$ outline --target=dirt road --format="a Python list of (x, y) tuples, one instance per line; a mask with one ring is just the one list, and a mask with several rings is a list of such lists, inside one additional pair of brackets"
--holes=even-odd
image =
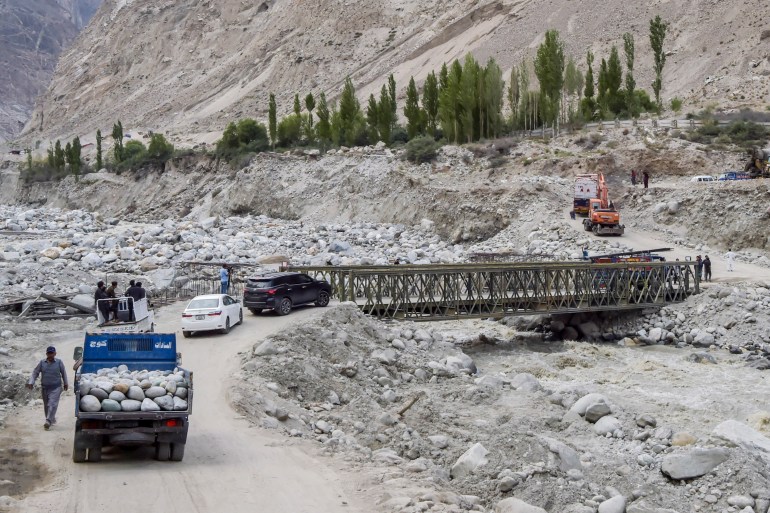
[[(102, 462), (94, 464), (74, 464), (71, 459), (74, 427), (74, 398), (71, 391), (66, 394), (59, 409), (58, 424), (50, 431), (44, 431), (42, 407), (24, 408), (10, 420), (6, 434), (16, 437), (22, 447), (39, 450), (43, 464), (51, 471), (40, 487), (17, 504), (16, 511), (26, 512), (131, 513), (147, 508), (165, 513), (214, 512), (345, 512), (370, 511), (355, 495), (357, 476), (344, 475), (315, 458), (316, 446), (302, 440), (290, 439), (252, 426), (230, 408), (227, 399), (227, 378), (238, 365), (237, 352), (249, 350), (254, 342), (272, 333), (292, 326), (319, 313), (319, 309), (305, 308), (285, 317), (245, 314), (243, 325), (235, 327), (228, 335), (211, 334), (185, 339), (178, 333), (178, 348), (183, 354), (183, 365), (194, 372), (195, 397), (185, 457), (182, 463), (154, 461), (150, 448), (131, 451), (105, 449)], [(176, 331), (183, 304), (176, 304), (157, 311), (158, 331)], [(59, 355), (71, 370), (73, 348), (82, 342), (82, 334), (74, 333), (57, 342)]]

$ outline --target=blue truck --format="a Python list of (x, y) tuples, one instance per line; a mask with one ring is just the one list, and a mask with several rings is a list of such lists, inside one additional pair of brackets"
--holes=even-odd
[[(176, 334), (146, 333), (116, 334), (112, 333), (86, 333), (84, 346), (75, 350), (75, 358), (78, 362), (74, 381), (76, 422), (73, 453), (73, 462), (96, 462), (101, 460), (103, 448), (111, 446), (154, 446), (156, 459), (162, 461), (182, 461), (184, 454), (193, 399), (193, 373), (179, 366), (180, 358), (176, 350)], [(81, 407), (81, 396), (87, 385), (81, 377), (119, 367), (132, 371), (176, 371), (184, 380), (186, 409), (177, 411), (84, 411)]]

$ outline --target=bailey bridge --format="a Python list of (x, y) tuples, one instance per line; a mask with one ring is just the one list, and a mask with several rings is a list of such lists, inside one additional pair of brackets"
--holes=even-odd
[(333, 297), (341, 301), (354, 301), (364, 313), (385, 319), (405, 319), (419, 321), (473, 318), (498, 318), (517, 315), (570, 313), (645, 309), (683, 301), (690, 295), (699, 292), (699, 276), (695, 274), (694, 262), (648, 262), (601, 264), (574, 262), (488, 263), (483, 264), (435, 265), (292, 267), (288, 269), (328, 280), (332, 287)]

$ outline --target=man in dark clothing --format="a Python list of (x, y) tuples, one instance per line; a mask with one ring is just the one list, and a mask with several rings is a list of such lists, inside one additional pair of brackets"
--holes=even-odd
[(710, 259), (707, 254), (702, 262), (704, 273), (704, 278), (705, 280), (710, 282), (712, 274), (711, 273), (711, 263)]
[(637, 171), (633, 170), (631, 172), (631, 180), (632, 186), (635, 186), (636, 184), (636, 172)]
[(44, 425), (44, 429), (48, 430), (52, 425), (56, 424), (56, 416), (58, 405), (62, 390), (62, 385), (64, 391), (68, 390), (68, 381), (66, 371), (61, 360), (55, 358), (56, 354), (56, 350), (54, 346), (49, 346), (46, 351), (46, 359), (40, 361), (34, 370), (26, 386), (31, 390), (39, 375), (41, 379), (42, 396), (46, 418)]
[(96, 305), (103, 318), (103, 322), (105, 323), (109, 321), (110, 307), (110, 303), (106, 301), (101, 301), (108, 298), (103, 280), (97, 283), (97, 288), (94, 296), (96, 303)]
[(141, 286), (141, 282), (137, 282), (128, 288), (125, 295), (133, 299), (129, 303), (129, 317), (130, 321), (135, 321), (134, 307), (133, 303), (145, 297), (146, 297), (146, 292)]
[(698, 276), (698, 279), (701, 280), (703, 279), (703, 261), (700, 255), (697, 255), (696, 260), (696, 269), (695, 267), (696, 276)]
[(118, 310), (117, 291), (118, 281), (112, 281), (110, 286), (106, 288), (106, 293), (107, 297), (111, 299), (110, 304), (110, 311), (112, 314), (112, 319), (117, 321), (118, 317)]
[(649, 180), (649, 176), (648, 172), (645, 171), (643, 174), (643, 181), (644, 189), (647, 189), (648, 187)]

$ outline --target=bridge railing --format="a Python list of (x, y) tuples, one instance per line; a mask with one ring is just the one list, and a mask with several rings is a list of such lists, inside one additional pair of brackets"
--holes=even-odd
[(685, 300), (691, 294), (699, 292), (699, 276), (695, 274), (694, 263), (686, 262), (601, 264), (549, 262), (403, 266), (294, 267), (290, 269), (328, 280), (332, 287), (333, 296), (342, 301), (355, 301), (364, 312), (381, 318), (427, 320), (455, 318), (492, 317), (538, 313), (559, 313), (647, 308)]

